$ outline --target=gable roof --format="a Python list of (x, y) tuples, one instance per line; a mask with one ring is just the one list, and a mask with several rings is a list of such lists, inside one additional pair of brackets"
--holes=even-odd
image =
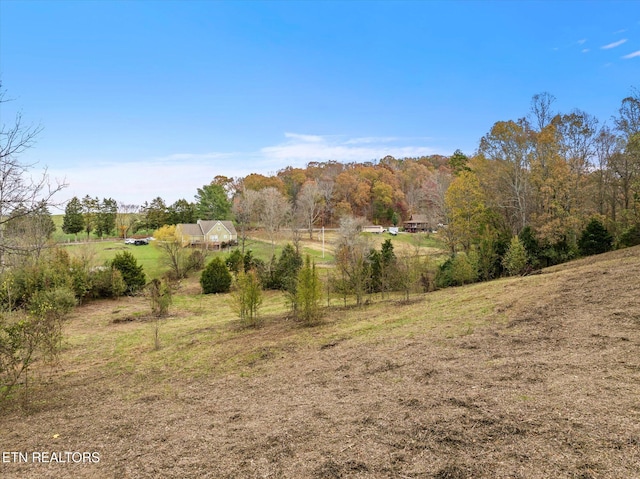
[(236, 229), (231, 221), (211, 220), (198, 220), (197, 225), (202, 230), (202, 234), (206, 234), (219, 223), (232, 235), (237, 235)]
[(229, 233), (233, 235), (237, 235), (237, 232), (234, 225), (233, 225), (232, 221), (220, 221), (225, 228), (229, 231)]
[(192, 236), (202, 236), (203, 234), (199, 224), (180, 224), (176, 226), (179, 226), (183, 233)]

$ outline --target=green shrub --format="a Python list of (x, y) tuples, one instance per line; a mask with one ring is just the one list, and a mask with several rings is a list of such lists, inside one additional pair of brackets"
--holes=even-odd
[(121, 296), (126, 292), (127, 288), (126, 284), (120, 271), (117, 269), (107, 266), (91, 271), (89, 275), (90, 288), (87, 293), (87, 296), (93, 299), (106, 298), (116, 298)]
[(116, 255), (111, 262), (111, 266), (120, 272), (126, 286), (126, 294), (134, 294), (146, 286), (146, 279), (142, 264), (138, 265), (137, 260), (131, 252), (125, 251), (124, 252), (118, 253)]
[(442, 288), (452, 286), (456, 286), (474, 282), (477, 278), (477, 270), (473, 263), (467, 255), (463, 253), (459, 253), (447, 259), (439, 268), (436, 274), (435, 282), (437, 287)]
[(224, 293), (229, 292), (231, 286), (232, 278), (228, 268), (220, 257), (214, 257), (212, 261), (207, 265), (201, 275), (200, 282), (204, 294), (219, 293)]
[(244, 259), (242, 254), (239, 249), (235, 249), (228, 255), (225, 261), (228, 268), (233, 274), (238, 274), (243, 267)]
[(70, 312), (77, 303), (75, 296), (72, 290), (66, 287), (59, 287), (49, 290), (44, 290), (38, 291), (32, 295), (27, 305), (27, 310), (31, 315), (44, 318), (60, 319)]
[(475, 266), (471, 260), (470, 257), (465, 254), (460, 253), (455, 256), (452, 266), (452, 277), (454, 284), (461, 285), (474, 282), (477, 278), (477, 271)]
[(629, 247), (634, 246), (640, 244), (640, 225), (633, 225), (622, 232), (618, 239), (618, 247)]

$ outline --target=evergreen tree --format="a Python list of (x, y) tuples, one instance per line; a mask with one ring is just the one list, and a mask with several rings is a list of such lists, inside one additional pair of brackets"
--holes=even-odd
[(77, 197), (73, 197), (69, 202), (65, 208), (65, 216), (64, 214), (62, 229), (64, 233), (76, 235), (84, 229), (84, 224), (83, 209), (81, 201)]
[(142, 207), (142, 210), (144, 217), (143, 227), (147, 229), (156, 230), (168, 223), (168, 209), (164, 201), (161, 197), (157, 197), (152, 200), (150, 204), (145, 203)]
[(239, 249), (234, 249), (227, 257), (225, 262), (228, 268), (233, 274), (237, 275), (243, 267), (244, 259), (243, 255)]
[(320, 302), (322, 297), (323, 291), (322, 285), (314, 261), (313, 264), (307, 254), (304, 265), (298, 274), (295, 295), (295, 305), (296, 317), (305, 323), (310, 324), (317, 322), (320, 318), (321, 310)]
[(503, 258), (503, 265), (510, 275), (521, 275), (526, 271), (528, 260), (526, 248), (517, 235), (512, 238), (508, 249)]
[(232, 296), (234, 305), (241, 321), (247, 325), (255, 327), (258, 323), (258, 310), (263, 300), (263, 296), (262, 289), (258, 275), (254, 269), (246, 273), (240, 272), (237, 278)]
[(215, 257), (205, 268), (202, 273), (200, 280), (200, 282), (204, 294), (219, 293), (224, 293), (229, 292), (232, 280), (232, 276), (223, 260), (219, 257)]
[(295, 290), (298, 273), (302, 265), (302, 257), (289, 242), (283, 249), (273, 272), (269, 286), (270, 289), (278, 289), (287, 291), (295, 295)]
[(228, 199), (225, 190), (221, 185), (215, 184), (210, 184), (197, 189), (196, 202), (196, 209), (199, 219), (208, 220), (225, 220), (230, 217), (231, 209), (231, 204)]
[(103, 200), (98, 209), (96, 216), (96, 234), (100, 237), (111, 234), (115, 228), (117, 212), (117, 201), (111, 198), (103, 199)]
[(84, 220), (84, 229), (87, 234), (87, 238), (89, 238), (90, 234), (95, 230), (96, 226), (97, 215), (99, 211), (99, 198), (93, 198), (86, 194), (82, 201), (82, 208)]
[(120, 253), (117, 253), (111, 263), (112, 268), (117, 269), (121, 274), (126, 286), (126, 294), (133, 294), (142, 289), (146, 284), (146, 277), (142, 265), (138, 265), (136, 258), (128, 250)]
[(579, 237), (578, 245), (581, 254), (585, 256), (603, 253), (611, 250), (613, 242), (613, 237), (606, 229), (602, 223), (597, 219), (593, 218), (582, 233), (580, 239)]

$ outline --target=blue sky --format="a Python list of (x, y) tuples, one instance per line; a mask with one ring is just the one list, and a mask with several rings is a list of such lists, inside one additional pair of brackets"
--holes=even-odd
[(181, 197), (192, 201), (197, 189), (217, 175), (243, 176), (251, 172), (274, 173), (287, 165), (304, 166), (310, 161), (368, 161), (390, 154), (396, 157), (451, 153), (458, 148), (471, 155), (494, 122), (526, 116), (532, 95), (546, 91), (554, 95), (559, 112), (579, 108), (610, 124), (623, 98), (640, 85), (640, 2), (480, 2), (443, 2), (287, 1), (283, 2), (145, 1), (34, 1), (0, 0), (0, 73), (3, 86), (14, 101), (2, 105), (1, 121), (10, 125), (17, 108), (27, 120), (44, 127), (37, 144), (22, 157), (48, 167), (52, 177), (66, 178), (69, 186), (58, 199), (88, 194), (137, 204), (161, 195), (169, 204)]

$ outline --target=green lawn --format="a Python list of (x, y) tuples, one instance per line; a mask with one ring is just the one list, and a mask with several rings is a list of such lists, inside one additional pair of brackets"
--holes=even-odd
[(123, 240), (117, 241), (99, 241), (88, 243), (80, 243), (62, 246), (71, 254), (87, 256), (91, 257), (94, 263), (99, 265), (114, 258), (117, 253), (127, 251), (131, 252), (144, 269), (147, 279), (151, 279), (159, 277), (164, 273), (166, 269), (161, 263), (161, 252), (151, 244), (143, 246), (125, 245)]
[[(288, 241), (278, 241), (273, 249), (270, 242), (252, 238), (245, 243), (245, 252), (251, 249), (253, 256), (267, 263), (271, 260), (273, 253), (278, 258)], [(303, 242), (301, 248), (301, 252), (303, 257), (309, 254), (312, 259), (318, 264), (330, 264), (334, 259), (332, 252), (332, 246), (328, 244), (325, 249), (325, 254), (323, 259), (322, 251), (314, 248), (306, 247)], [(212, 254), (227, 256), (234, 248), (219, 252), (215, 252)]]

